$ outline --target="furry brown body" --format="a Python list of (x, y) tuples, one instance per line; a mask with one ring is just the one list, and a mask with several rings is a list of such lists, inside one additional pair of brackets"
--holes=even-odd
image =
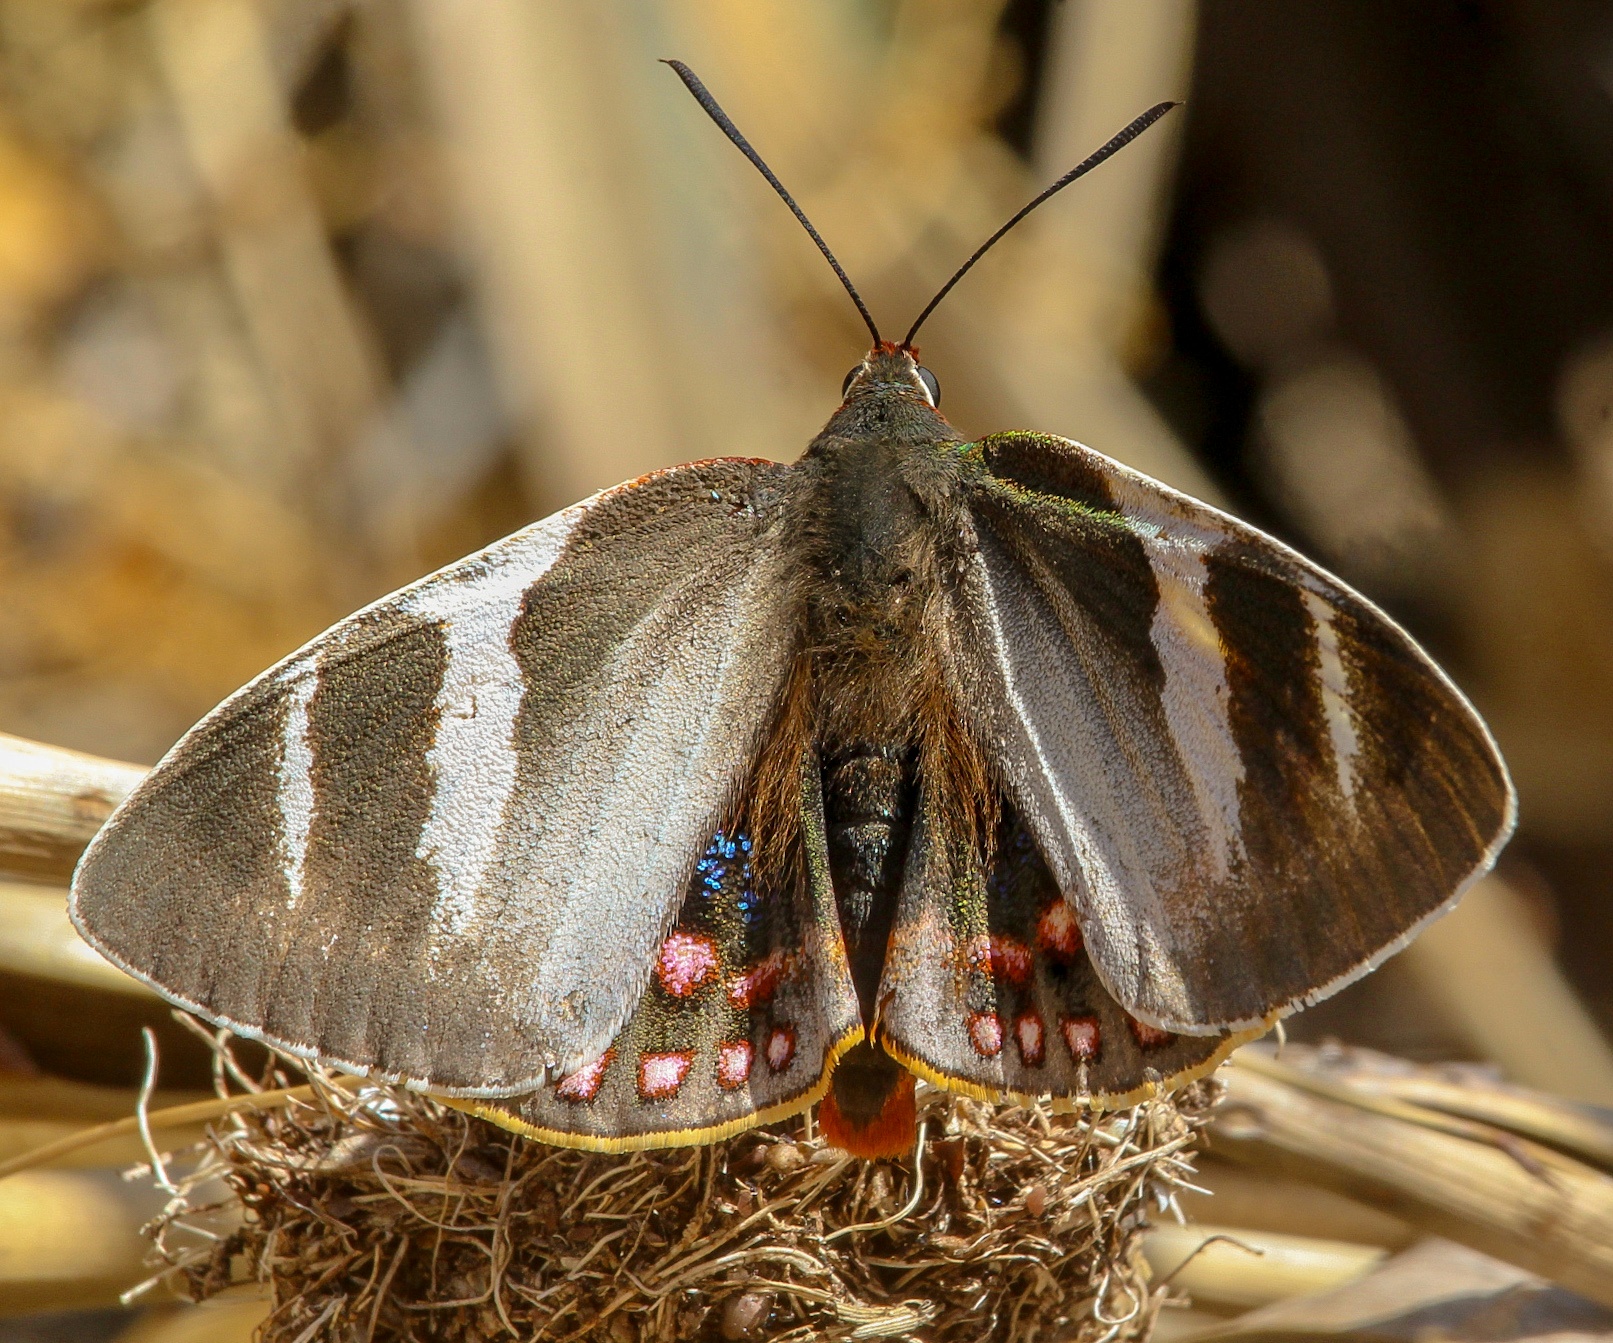
[(824, 799), (830, 869), (845, 945), (868, 1038), (839, 1061), (820, 1117), (837, 1145), (866, 1156), (902, 1154), (913, 1141), (913, 1078), (877, 1042), (878, 997), (925, 760), (937, 766), (947, 759), (944, 724), (952, 718), (938, 663), (941, 586), (956, 560), (944, 550), (960, 538), (959, 519), (936, 516), (957, 494), (938, 468), (934, 444), (961, 441), (932, 404), (907, 352), (875, 350), (849, 383), (846, 402), (802, 458), (803, 487), (790, 514), (806, 556), (804, 676), (808, 689), (804, 728), (823, 763)]

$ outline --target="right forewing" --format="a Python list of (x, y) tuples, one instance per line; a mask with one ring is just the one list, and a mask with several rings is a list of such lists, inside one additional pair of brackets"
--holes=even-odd
[(1415, 643), (1365, 598), (1273, 538), (1076, 444), (1041, 434), (994, 434), (963, 454), (974, 546), (952, 592), (951, 660), (959, 696), (1008, 793), (1078, 917), (1094, 968), (1125, 1012), (1156, 1028), (1205, 1037), (1254, 1028), (1336, 991), (1401, 947), (1487, 870), (1513, 827), (1514, 796), (1496, 745), (1470, 704)]

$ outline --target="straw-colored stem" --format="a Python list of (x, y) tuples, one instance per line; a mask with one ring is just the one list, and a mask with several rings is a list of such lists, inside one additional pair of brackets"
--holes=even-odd
[(1518, 1090), (1467, 1086), (1420, 1075), (1386, 1076), (1369, 1073), (1349, 1076), (1350, 1087), (1372, 1094), (1393, 1097), (1425, 1108), (1482, 1122), (1526, 1136), (1613, 1170), (1613, 1125), (1596, 1117), (1584, 1107), (1547, 1094), (1531, 1094)]
[(1389, 1098), (1350, 1094), (1350, 1088), (1318, 1081), (1265, 1062), (1254, 1068), (1242, 1060), (1224, 1073), (1230, 1090), (1213, 1131), (1213, 1150), (1222, 1155), (1302, 1178), (1387, 1210), (1426, 1231), (1442, 1235), (1551, 1278), (1592, 1299), (1613, 1306), (1613, 1179), (1546, 1147), (1473, 1123), (1465, 1135), (1452, 1128), (1471, 1121), (1445, 1119)]
[(288, 104), (274, 68), (270, 37), (259, 8), (245, 0), (160, 0), (146, 10), (147, 30), (192, 167), (220, 223), (216, 245), (272, 401), (277, 421), (277, 458), (262, 465), (282, 474), (281, 489), (295, 498), (328, 460), (349, 446), (374, 411), (379, 391), (376, 369), (365, 333), (349, 298), (306, 179)]
[(0, 880), (0, 972), (23, 975), (78, 988), (88, 988), (155, 1001), (154, 992), (104, 959), (78, 936), (67, 915), (67, 892), (60, 888)]
[(1582, 1101), (1613, 1106), (1613, 1049), (1566, 978), (1519, 894), (1493, 873), (1477, 884), (1450, 915), (1430, 926), (1404, 953), (1403, 964), (1442, 1015), (1479, 1056), (1499, 1063), (1510, 1080)]
[(144, 768), (0, 734), (0, 874), (63, 881), (70, 875), (80, 853), (117, 804), (145, 774)]
[(1387, 1252), (1379, 1247), (1215, 1225), (1159, 1226), (1149, 1232), (1141, 1246), (1158, 1283), (1165, 1280), (1198, 1303), (1251, 1307), (1338, 1287), (1365, 1274), (1385, 1258)]
[[(313, 1087), (306, 1086), (201, 1101), (150, 1112), (145, 1117), (147, 1129), (157, 1131), (204, 1122), (240, 1111), (276, 1109), (313, 1096)], [(120, 1136), (139, 1133), (140, 1117), (132, 1114), (124, 1118), (77, 1132), (0, 1164), (0, 1180), (23, 1171), (48, 1164), (77, 1150)]]
[(161, 1210), (165, 1199), (148, 1185), (126, 1183), (112, 1170), (35, 1170), (0, 1185), (0, 1317), (41, 1310), (113, 1305), (123, 1291), (145, 1276), (144, 1257), (148, 1247), (138, 1232), (142, 1224)]
[(270, 1307), (257, 1288), (247, 1288), (239, 1294), (227, 1294), (199, 1305), (186, 1305), (152, 1311), (118, 1336), (118, 1343), (252, 1343), (256, 1330), (268, 1314)]

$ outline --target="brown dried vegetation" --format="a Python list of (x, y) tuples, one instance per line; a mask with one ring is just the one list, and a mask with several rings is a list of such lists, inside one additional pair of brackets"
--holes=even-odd
[(1213, 1083), (1112, 1115), (1054, 1114), (1044, 1107), (996, 1107), (930, 1090), (920, 1096), (922, 1161), (861, 1163), (829, 1148), (799, 1119), (714, 1146), (613, 1156), (534, 1144), (433, 1099), (382, 1086), (344, 1087), (317, 1076), (306, 1102), (233, 1115), (203, 1143), (174, 1203), (149, 1229), (168, 1277), (198, 1300), (257, 1279), (273, 1294), (264, 1341), (520, 1338), (524, 1340), (867, 1339), (921, 1336), (928, 1340), (1117, 1340), (1141, 1336), (1158, 1306), (1137, 1248), (1147, 1207), (1167, 1202), (1191, 1175), (1189, 1147), (1218, 1095)]

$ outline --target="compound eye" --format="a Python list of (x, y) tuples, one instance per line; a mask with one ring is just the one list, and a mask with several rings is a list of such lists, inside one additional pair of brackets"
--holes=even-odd
[(843, 381), (842, 390), (842, 398), (845, 398), (853, 381), (863, 369), (863, 364), (859, 363), (850, 370), (846, 375)]
[(916, 371), (927, 392), (932, 406), (939, 408), (940, 392), (938, 381), (932, 372), (923, 366), (917, 366)]

